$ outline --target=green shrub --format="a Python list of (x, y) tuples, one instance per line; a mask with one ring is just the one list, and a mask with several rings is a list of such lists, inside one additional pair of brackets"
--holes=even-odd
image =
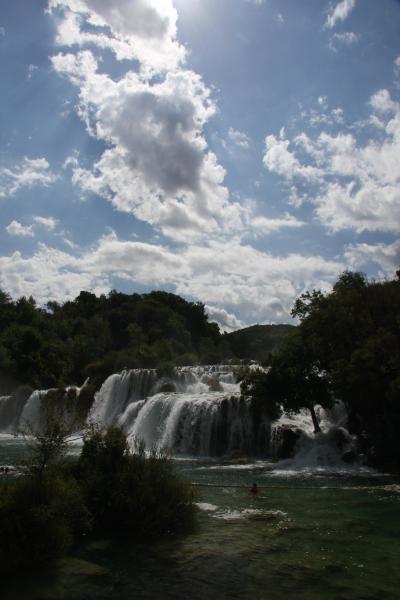
[(143, 445), (138, 443), (131, 452), (122, 429), (111, 427), (105, 431), (92, 427), (85, 438), (81, 456), (78, 463), (78, 475), (86, 492), (87, 504), (93, 519), (93, 526), (97, 530), (133, 538), (153, 538), (168, 533), (186, 529), (193, 525), (194, 511), (191, 489), (187, 482), (178, 477), (170, 459), (165, 456), (155, 452), (146, 458)]
[(10, 573), (32, 568), (60, 557), (70, 548), (76, 534), (89, 528), (89, 514), (84, 504), (82, 491), (75, 480), (52, 474), (47, 474), (40, 480), (30, 477), (26, 477), (10, 484), (5, 491), (0, 510), (0, 573)]
[(87, 430), (81, 455), (78, 460), (64, 462), (65, 434), (61, 422), (57, 428), (55, 421), (50, 419), (40, 433), (36, 433), (32, 448), (32, 460), (27, 463), (26, 474), (19, 479), (2, 486), (0, 500), (0, 573), (13, 573), (43, 565), (65, 554), (83, 533), (92, 531), (97, 534), (113, 536), (122, 536), (132, 539), (150, 539), (187, 529), (194, 523), (194, 508), (190, 486), (176, 475), (171, 461), (165, 456), (153, 452), (150, 457), (146, 457), (143, 444), (136, 444), (132, 452), (122, 429), (113, 427), (103, 430), (93, 426)]

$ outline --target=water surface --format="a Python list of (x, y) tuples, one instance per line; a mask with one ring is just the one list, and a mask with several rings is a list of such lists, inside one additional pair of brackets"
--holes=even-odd
[[(400, 580), (400, 486), (393, 478), (357, 468), (343, 470), (279, 468), (271, 469), (271, 464), (261, 461), (242, 465), (196, 460), (179, 460), (176, 466), (189, 480), (199, 485), (194, 487), (198, 509), (198, 526), (196, 531), (179, 539), (169, 538), (154, 544), (123, 544), (106, 540), (90, 540), (56, 566), (40, 572), (2, 582), (2, 599), (25, 598), (31, 600), (80, 599), (229, 599), (370, 600), (399, 598)], [(0, 464), (14, 462), (21, 449), (18, 441), (3, 438), (0, 442)], [(248, 489), (255, 480), (260, 492), (254, 497)]]

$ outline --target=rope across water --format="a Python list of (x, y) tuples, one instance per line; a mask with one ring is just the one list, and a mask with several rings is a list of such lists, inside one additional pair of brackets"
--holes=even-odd
[[(300, 490), (298, 489), (305, 490), (376, 490), (393, 491), (390, 486), (383, 485), (369, 486), (296, 486), (266, 485), (265, 486), (257, 485), (257, 490)], [(248, 485), (221, 484), (219, 483), (202, 483), (192, 482), (189, 484), (193, 487), (199, 487), (226, 488), (249, 489)]]

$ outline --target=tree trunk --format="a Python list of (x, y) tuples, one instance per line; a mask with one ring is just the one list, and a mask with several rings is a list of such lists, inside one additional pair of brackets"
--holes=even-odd
[(314, 427), (314, 433), (318, 433), (321, 432), (320, 426), (315, 412), (314, 406), (313, 405), (309, 407)]

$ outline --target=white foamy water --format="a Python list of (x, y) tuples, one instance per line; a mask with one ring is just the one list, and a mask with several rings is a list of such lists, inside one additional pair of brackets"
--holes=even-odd
[[(126, 370), (108, 377), (96, 394), (88, 420), (104, 426), (115, 425), (120, 426), (125, 430), (132, 445), (139, 439), (145, 443), (146, 450), (170, 451), (177, 457), (225, 457), (233, 462), (214, 468), (225, 471), (265, 470), (271, 473), (288, 475), (326, 472), (351, 472), (353, 468), (344, 464), (341, 457), (346, 450), (351, 449), (353, 441), (343, 427), (346, 420), (345, 408), (339, 404), (329, 412), (316, 408), (323, 430), (336, 423), (336, 439), (325, 434), (314, 435), (312, 421), (309, 410), (304, 410), (295, 415), (284, 414), (279, 420), (271, 424), (267, 418), (254, 415), (250, 402), (240, 397), (240, 386), (236, 381), (238, 367), (230, 365), (176, 367), (167, 375), (159, 375), (155, 369), (140, 369)], [(10, 416), (15, 407), (11, 397), (0, 397), (0, 431), (8, 433), (16, 428), (10, 428), (11, 419), (20, 427), (30, 423), (36, 428), (40, 427), (43, 397), (49, 390), (35, 390), (21, 409), (19, 417)], [(268, 457), (277, 458), (295, 452), (295, 458), (288, 461), (280, 461), (274, 465), (267, 461), (251, 461), (248, 457)], [(81, 388), (74, 388), (78, 394)]]
[(229, 365), (177, 367), (167, 376), (158, 377), (156, 370), (132, 370), (113, 375), (106, 380), (98, 393), (90, 413), (89, 420), (105, 425), (117, 424), (123, 427), (132, 443), (136, 439), (143, 440), (147, 449), (170, 450), (178, 456), (219, 456), (229, 453), (237, 452), (245, 456), (265, 452), (269, 446), (270, 422), (254, 423), (248, 403), (240, 399), (240, 386), (236, 382), (236, 374), (238, 367)]
[(252, 519), (256, 518), (258, 519), (263, 518), (267, 519), (272, 518), (279, 518), (284, 519), (287, 517), (287, 513), (279, 510), (271, 510), (255, 509), (251, 508), (249, 509), (244, 509), (240, 510), (236, 509), (226, 509), (213, 512), (212, 516), (215, 518), (220, 519), (227, 521), (240, 521), (248, 519)]
[(195, 505), (201, 510), (207, 512), (213, 512), (217, 510), (218, 510), (218, 506), (215, 505), (210, 503), (204, 502), (199, 502)]
[(202, 471), (233, 471), (263, 471), (269, 468), (274, 468), (276, 463), (269, 461), (258, 461), (254, 462), (247, 462), (239, 464), (229, 464), (207, 465), (200, 466), (195, 470)]

